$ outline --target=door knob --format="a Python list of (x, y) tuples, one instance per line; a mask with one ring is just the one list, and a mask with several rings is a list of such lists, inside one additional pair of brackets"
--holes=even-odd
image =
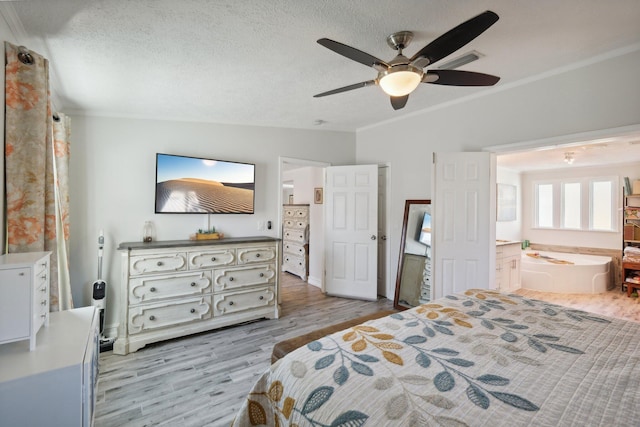
[(381, 240), (386, 241), (387, 239), (387, 238), (384, 234), (382, 237), (381, 235)]
[(374, 235), (372, 235), (371, 238), (371, 240), (376, 240), (376, 236)]

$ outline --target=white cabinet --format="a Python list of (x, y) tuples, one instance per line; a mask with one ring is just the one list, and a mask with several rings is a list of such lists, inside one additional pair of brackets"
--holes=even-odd
[(286, 271), (299, 276), (302, 280), (306, 281), (308, 276), (309, 220), (309, 204), (288, 204), (283, 206), (283, 258), (282, 271)]
[(503, 291), (512, 291), (520, 288), (521, 284), (520, 274), (521, 256), (521, 242), (509, 242), (507, 243), (499, 243), (496, 247), (496, 288)]
[(43, 426), (88, 427), (93, 425), (93, 414), (95, 403), (98, 372), (99, 338), (99, 317), (96, 307), (84, 307), (71, 310), (50, 313), (50, 327), (42, 328), (38, 334), (38, 345), (34, 351), (29, 351), (27, 342), (15, 342), (0, 346), (0, 426)]
[(13, 253), (0, 256), (0, 344), (23, 340), (29, 340), (29, 348), (32, 352), (36, 346), (36, 336), (41, 326), (49, 324), (49, 272), (50, 252), (31, 252), (29, 253)]
[(279, 276), (277, 266), (280, 260), (280, 239), (265, 237), (248, 237), (206, 241), (174, 241), (142, 243), (134, 242), (120, 244), (122, 272), (120, 295), (122, 299), (119, 319), (118, 336), (114, 344), (114, 354), (125, 354), (135, 351), (150, 343), (222, 327), (260, 318), (279, 318)]

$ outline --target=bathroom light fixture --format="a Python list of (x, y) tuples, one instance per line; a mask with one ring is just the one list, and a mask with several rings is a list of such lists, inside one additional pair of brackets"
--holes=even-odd
[(564, 162), (565, 162), (570, 165), (573, 164), (574, 160), (574, 152), (565, 152), (564, 155)]

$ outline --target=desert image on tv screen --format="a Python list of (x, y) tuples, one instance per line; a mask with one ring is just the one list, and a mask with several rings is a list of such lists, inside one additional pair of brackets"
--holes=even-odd
[(156, 213), (237, 213), (252, 214), (254, 210), (254, 165), (248, 164), (161, 154), (157, 154), (156, 183)]

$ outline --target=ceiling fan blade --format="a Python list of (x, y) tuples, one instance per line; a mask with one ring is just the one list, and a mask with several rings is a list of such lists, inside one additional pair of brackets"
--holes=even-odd
[(347, 91), (374, 85), (376, 84), (376, 80), (371, 80), (362, 82), (343, 87), (332, 90), (318, 94), (313, 96), (317, 98), (335, 94)]
[(404, 95), (406, 96), (390, 96), (391, 104), (394, 110), (398, 110), (404, 108), (408, 100), (409, 95)]
[(462, 23), (439, 37), (424, 47), (411, 58), (411, 62), (415, 65), (421, 67), (432, 64), (454, 52), (470, 42), (486, 30), (498, 20), (499, 16), (495, 13), (491, 11), (486, 11), (481, 14)]
[(343, 56), (367, 66), (383, 71), (389, 68), (389, 66), (386, 62), (359, 50), (341, 43), (326, 38), (322, 38), (316, 41), (321, 45)]
[(491, 86), (497, 83), (500, 79), (500, 77), (482, 73), (458, 70), (428, 70), (425, 74), (422, 81), (425, 83), (429, 83), (442, 85), (461, 86)]

